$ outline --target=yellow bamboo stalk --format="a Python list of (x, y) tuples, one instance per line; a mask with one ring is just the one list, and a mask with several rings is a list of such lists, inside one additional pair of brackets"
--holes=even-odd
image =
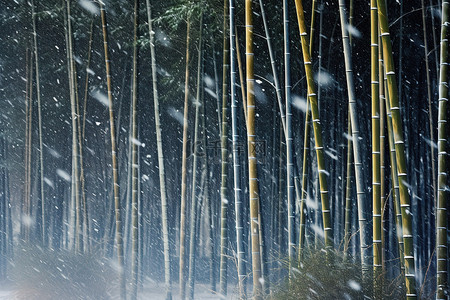
[(331, 249), (333, 247), (333, 243), (329, 201), (328, 196), (327, 175), (328, 173), (325, 169), (325, 165), (323, 152), (322, 131), (320, 123), (317, 98), (316, 90), (311, 62), (309, 46), (309, 42), (307, 39), (307, 33), (304, 16), (302, 0), (295, 0), (299, 30), (301, 38), (302, 50), (308, 88), (308, 96), (311, 107), (313, 127), (314, 132), (316, 153), (317, 157), (321, 199), (322, 203), (323, 225), (324, 229), (325, 245), (327, 249)]
[(252, 0), (245, 0), (245, 13), (246, 35), (246, 44), (247, 94), (247, 129), (249, 172), (249, 192), (251, 241), (252, 257), (253, 283), (253, 300), (261, 300), (263, 297), (263, 292), (261, 280), (262, 273), (261, 272), (260, 234), (258, 222), (259, 210), (259, 202), (256, 155), (255, 150), (255, 108), (254, 85), (254, 71), (253, 34)]
[(399, 103), (397, 85), (394, 67), (392, 48), (387, 17), (385, 0), (377, 0), (379, 24), (381, 32), (381, 37), (383, 48), (383, 56), (385, 64), (385, 68), (387, 79), (387, 87), (391, 109), (393, 133), (396, 152), (397, 165), (399, 185), (399, 194), (400, 196), (403, 232), (402, 231), (404, 245), (405, 265), (406, 295), (408, 299), (417, 299), (415, 279), (414, 249), (412, 231), (412, 220), (410, 200), (407, 185), (407, 171), (406, 164), (405, 149)]
[(372, 186), (373, 192), (372, 196), (373, 208), (373, 269), (374, 297), (377, 298), (381, 297), (381, 285), (380, 278), (382, 271), (381, 230), (381, 218), (382, 214), (381, 210), (380, 155), (380, 126), (379, 103), (379, 98), (378, 43), (378, 21), (376, 0), (371, 0), (370, 5), (371, 31), (371, 93), (372, 115)]

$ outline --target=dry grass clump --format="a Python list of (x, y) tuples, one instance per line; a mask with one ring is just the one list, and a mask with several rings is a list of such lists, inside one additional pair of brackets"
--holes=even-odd
[[(299, 268), (293, 270), (291, 282), (286, 278), (277, 288), (274, 299), (279, 300), (321, 299), (373, 299), (373, 295), (372, 280), (368, 286), (364, 286), (361, 271), (361, 266), (353, 262), (344, 260), (341, 254), (331, 251), (316, 251), (318, 252), (308, 254)], [(382, 288), (381, 295), (376, 299), (401, 299), (405, 296), (405, 291), (399, 279), (381, 284)], [(372, 275), (369, 276), (371, 281)]]
[(105, 260), (99, 259), (91, 255), (81, 255), (65, 251), (44, 250), (37, 247), (28, 247), (20, 250), (17, 253), (11, 269), (11, 280), (13, 283), (13, 292), (15, 299), (40, 300), (65, 300), (86, 299), (99, 300), (116, 299), (117, 291), (117, 273)]

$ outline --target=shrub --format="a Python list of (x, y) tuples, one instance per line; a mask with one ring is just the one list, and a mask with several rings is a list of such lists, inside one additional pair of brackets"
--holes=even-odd
[[(363, 286), (360, 266), (350, 260), (346, 261), (340, 253), (331, 251), (318, 251), (316, 252), (307, 254), (299, 268), (293, 269), (292, 278), (289, 283), (288, 277), (282, 281), (276, 289), (274, 299), (279, 300), (320, 299), (372, 299), (372, 286)], [(401, 283), (401, 277), (390, 282), (384, 281), (382, 295), (378, 295), (377, 299), (402, 299), (406, 293)]]

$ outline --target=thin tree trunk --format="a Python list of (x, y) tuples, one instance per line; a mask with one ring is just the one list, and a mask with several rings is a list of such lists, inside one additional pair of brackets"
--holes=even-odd
[(230, 50), (230, 77), (231, 99), (232, 134), (233, 169), (234, 181), (235, 213), (236, 235), (237, 266), (238, 276), (238, 281), (239, 299), (244, 299), (246, 290), (245, 289), (245, 272), (244, 255), (243, 238), (244, 238), (242, 221), (243, 217), (242, 208), (240, 176), (241, 172), (239, 149), (239, 137), (237, 119), (237, 109), (238, 101), (236, 93), (236, 63), (235, 59), (236, 51), (235, 47), (236, 43), (235, 34), (235, 17), (234, 10), (235, 12), (234, 0), (229, 0), (229, 26), (230, 32), (229, 36)]
[(255, 155), (255, 108), (254, 85), (254, 72), (253, 31), (252, 0), (245, 0), (246, 44), (247, 93), (247, 128), (248, 150), (249, 175), (250, 217), (251, 240), (253, 280), (253, 296), (254, 300), (261, 300), (263, 296), (262, 284), (260, 280), (261, 274), (260, 232), (258, 224), (259, 204), (257, 169), (257, 163)]
[(385, 64), (387, 79), (387, 86), (391, 110), (395, 144), (399, 184), (399, 192), (401, 204), (403, 231), (403, 235), (405, 254), (405, 275), (406, 281), (407, 299), (416, 299), (415, 267), (414, 248), (412, 232), (412, 220), (410, 200), (407, 185), (407, 173), (405, 153), (405, 149), (400, 112), (399, 101), (397, 91), (397, 85), (395, 75), (391, 41), (389, 33), (388, 21), (386, 15), (386, 6), (384, 0), (378, 0), (378, 14), (381, 31), (382, 42), (383, 46), (383, 55)]
[[(306, 221), (307, 213), (306, 215), (307, 207), (305, 207), (307, 193), (308, 171), (309, 146), (310, 140), (311, 117), (310, 104), (308, 97), (306, 103), (305, 122), (303, 156), (301, 195), (300, 200), (300, 218), (298, 252), (298, 262), (299, 267), (302, 259), (305, 238)], [(310, 33), (310, 39), (309, 50), (311, 56), (313, 52), (313, 46), (315, 27), (315, 18), (317, 4), (317, 0), (314, 0), (312, 6), (312, 11)], [(321, 72), (321, 50), (322, 38), (321, 34), (322, 30), (322, 3), (319, 10), (320, 12), (320, 23), (319, 46), (319, 79)], [(320, 84), (318, 87), (318, 102), (320, 98)]]
[(380, 140), (379, 85), (379, 78), (378, 43), (378, 21), (376, 0), (371, 0), (370, 6), (371, 26), (371, 103), (372, 119), (371, 123), (372, 129), (372, 181), (373, 233), (373, 279), (374, 287), (373, 294), (376, 299), (381, 298), (382, 281), (381, 283), (382, 269), (382, 219), (380, 171)]
[(449, 28), (450, 21), (449, 18), (450, 2), (446, 0), (442, 2), (442, 17), (441, 34), (440, 57), (439, 92), (439, 108), (438, 131), (438, 190), (436, 220), (437, 276), (437, 290), (436, 299), (444, 299), (449, 296), (446, 292), (448, 292), (448, 197), (449, 193), (448, 184), (448, 174), (449, 170), (448, 153), (448, 114), (447, 116), (449, 91), (448, 82), (448, 50)]
[(363, 280), (368, 283), (369, 277), (368, 270), (370, 266), (370, 262), (369, 260), (371, 256), (369, 245), (369, 234), (367, 218), (365, 210), (367, 206), (364, 184), (364, 174), (362, 170), (362, 154), (360, 151), (361, 140), (360, 142), (358, 115), (357, 117), (357, 108), (355, 92), (355, 88), (353, 80), (353, 75), (351, 54), (346, 21), (347, 19), (345, 5), (345, 1), (339, 0), (339, 9), (340, 13), (342, 37), (344, 53), (345, 64), (347, 84), (350, 116), (352, 131), (352, 141), (355, 171), (355, 177), (357, 193), (358, 212), (360, 239), (362, 274), (363, 272)]
[(137, 140), (137, 104), (138, 82), (138, 48), (137, 44), (138, 30), (138, 24), (139, 0), (134, 0), (134, 7), (133, 20), (134, 26), (133, 57), (132, 90), (132, 109), (131, 132), (131, 157), (132, 175), (131, 190), (132, 188), (131, 197), (131, 226), (132, 224), (131, 241), (132, 246), (131, 253), (131, 281), (130, 300), (137, 300), (138, 280), (138, 272), (139, 258), (138, 253), (139, 249), (138, 240), (139, 229), (138, 210), (138, 197), (137, 192), (138, 181), (137, 174), (139, 162), (137, 160), (137, 152), (136, 148)]
[[(435, 141), (434, 134), (434, 129), (433, 129), (435, 125), (433, 119), (433, 101), (432, 97), (430, 72), (429, 61), (428, 54), (429, 56), (428, 44), (427, 40), (428, 34), (427, 36), (426, 17), (426, 9), (424, 1), (425, 0), (421, 0), (421, 6), (423, 34), (424, 46), (424, 58), (426, 71), (427, 87), (428, 109), (429, 129), (430, 139), (433, 145)], [(432, 184), (433, 192), (433, 198), (436, 199), (437, 192), (436, 185), (435, 150), (433, 146), (430, 147), (431, 163)]]
[(286, 117), (285, 121), (286, 139), (286, 164), (287, 176), (286, 174), (287, 182), (287, 208), (288, 248), (289, 270), (289, 274), (292, 275), (292, 260), (294, 260), (295, 252), (295, 223), (294, 206), (295, 202), (294, 187), (294, 176), (293, 172), (294, 168), (293, 161), (293, 141), (292, 128), (291, 95), (290, 61), (289, 29), (288, 6), (287, 0), (283, 0), (283, 21), (284, 43), (285, 88), (285, 99)]
[(164, 253), (164, 264), (165, 286), (166, 291), (165, 300), (172, 300), (171, 262), (170, 257), (169, 230), (168, 227), (168, 209), (167, 196), (165, 180), (165, 172), (164, 155), (163, 150), (161, 128), (159, 106), (159, 97), (157, 83), (157, 74), (156, 59), (155, 44), (153, 26), (153, 21), (151, 17), (151, 7), (150, 0), (146, 0), (147, 10), (150, 41), (151, 66), (152, 72), (152, 82), (154, 106), (155, 126), (157, 146), (159, 177), (161, 201), (161, 211), (162, 233)]
[(195, 270), (196, 264), (195, 264), (197, 252), (196, 245), (197, 247), (197, 230), (196, 221), (199, 216), (197, 212), (198, 210), (198, 203), (200, 200), (200, 195), (197, 191), (197, 186), (198, 152), (198, 140), (199, 122), (200, 106), (203, 106), (201, 97), (202, 81), (202, 65), (203, 53), (202, 44), (203, 14), (201, 14), (199, 23), (200, 27), (199, 33), (198, 48), (197, 78), (197, 85), (195, 109), (194, 134), (194, 138), (192, 146), (193, 147), (192, 182), (191, 202), (190, 231), (189, 269), (188, 284), (188, 298), (192, 300), (194, 299), (195, 275)]
[(238, 64), (239, 75), (240, 81), (241, 91), (243, 106), (244, 115), (246, 127), (247, 127), (247, 107), (246, 92), (246, 88), (244, 80), (243, 70), (240, 51), (238, 34), (237, 27), (235, 24), (235, 33), (236, 37), (235, 42), (236, 40), (236, 56)]
[(66, 0), (67, 18), (67, 22), (66, 26), (67, 34), (68, 70), (70, 94), (72, 127), (72, 176), (73, 174), (72, 183), (72, 189), (71, 193), (72, 197), (72, 201), (75, 205), (75, 229), (74, 227), (75, 252), (81, 253), (82, 249), (81, 238), (81, 225), (80, 221), (81, 217), (81, 212), (79, 192), (79, 180), (78, 157), (78, 153), (77, 118), (78, 118), (77, 111), (76, 97), (75, 68), (73, 56), (73, 44), (71, 22), (70, 0)]
[(220, 275), (219, 292), (221, 296), (226, 297), (227, 293), (227, 276), (228, 244), (228, 229), (227, 225), (228, 217), (228, 203), (229, 203), (227, 187), (228, 179), (228, 151), (227, 147), (228, 141), (228, 93), (229, 57), (229, 53), (228, 24), (229, 26), (228, 15), (229, 12), (228, 5), (229, 0), (224, 0), (223, 38), (223, 62), (222, 85), (222, 111), (221, 148), (221, 186), (220, 190), (221, 208), (221, 223), (220, 228), (221, 232), (220, 247)]
[(352, 212), (352, 178), (353, 180), (352, 172), (352, 168), (354, 171), (353, 162), (352, 135), (350, 115), (348, 112), (348, 117), (347, 124), (348, 122), (347, 135), (347, 157), (346, 180), (345, 203), (345, 209), (344, 242), (344, 257), (347, 258), (349, 250), (351, 234)]
[(180, 295), (182, 300), (184, 300), (186, 295), (186, 270), (185, 263), (186, 225), (186, 206), (187, 190), (186, 192), (187, 184), (187, 160), (188, 118), (189, 96), (189, 75), (190, 45), (190, 34), (191, 16), (188, 14), (186, 34), (186, 51), (185, 74), (185, 94), (184, 105), (183, 128), (183, 143), (182, 166), (181, 198), (181, 203), (180, 207), (181, 211), (180, 218), (180, 230), (179, 273)]
[[(395, 143), (393, 133), (392, 117), (391, 112), (388, 94), (385, 94), (381, 100), (385, 103), (386, 110), (388, 133), (389, 146), (391, 169), (391, 173), (393, 196), (392, 196), (396, 218), (396, 227), (399, 253), (401, 269), (401, 273), (404, 274), (404, 245), (402, 232), (403, 232), (402, 218), (400, 202), (399, 188), (398, 173), (397, 168)], [(384, 79), (386, 85), (387, 78)]]
[(39, 156), (40, 178), (40, 186), (41, 208), (41, 218), (42, 225), (41, 236), (41, 240), (44, 246), (46, 246), (48, 241), (46, 227), (46, 211), (45, 213), (46, 203), (44, 189), (44, 173), (43, 150), (42, 121), (41, 93), (40, 88), (40, 77), (39, 60), (37, 40), (36, 20), (36, 16), (34, 0), (31, 0), (32, 16), (33, 37), (34, 47), (35, 68), (36, 76), (36, 92), (37, 96), (38, 116), (39, 147)]
[(115, 129), (114, 120), (113, 101), (111, 79), (110, 65), (108, 45), (108, 39), (106, 15), (104, 4), (100, 3), (100, 10), (101, 14), (104, 48), (105, 62), (108, 97), (108, 102), (110, 122), (111, 146), (112, 167), (113, 175), (113, 190), (115, 209), (116, 233), (116, 238), (117, 254), (119, 273), (119, 278), (120, 296), (122, 300), (126, 300), (126, 285), (124, 269), (124, 261), (122, 228), (121, 205), (120, 200), (119, 179), (117, 167), (117, 157)]
[(322, 141), (322, 134), (319, 115), (316, 90), (313, 73), (310, 54), (309, 43), (307, 39), (307, 35), (302, 0), (295, 0), (299, 30), (301, 38), (301, 43), (308, 88), (308, 96), (311, 107), (313, 125), (317, 160), (320, 185), (320, 191), (322, 203), (323, 225), (324, 229), (325, 247), (330, 250), (332, 249), (333, 245), (332, 231), (330, 213), (330, 205), (328, 197), (327, 175), (328, 173), (324, 167), (324, 154), (323, 156), (324, 149)]

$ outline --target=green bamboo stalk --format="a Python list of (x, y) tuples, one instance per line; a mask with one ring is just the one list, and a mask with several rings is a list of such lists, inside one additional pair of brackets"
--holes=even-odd
[(414, 249), (412, 233), (412, 220), (410, 200), (407, 185), (407, 174), (404, 142), (397, 87), (395, 75), (391, 41), (389, 31), (386, 9), (386, 5), (384, 0), (377, 0), (378, 6), (378, 15), (381, 32), (381, 36), (383, 47), (383, 56), (385, 64), (385, 68), (387, 79), (387, 87), (391, 109), (394, 140), (395, 144), (399, 184), (399, 192), (401, 205), (403, 232), (405, 263), (406, 295), (408, 299), (417, 299), (415, 278)]
[[(310, 136), (311, 120), (310, 101), (307, 97), (305, 120), (304, 139), (303, 156), (302, 175), (300, 203), (300, 218), (298, 252), (298, 264), (300, 265), (302, 258), (303, 251), (305, 238), (306, 220), (306, 210), (307, 212), (306, 204), (308, 175), (308, 165)], [(317, 1), (314, 0), (312, 5), (310, 35), (310, 42), (309, 46), (310, 56), (313, 52), (313, 46), (315, 27)], [(320, 32), (322, 29), (322, 4), (319, 9), (320, 13)], [(320, 78), (321, 67), (320, 60), (322, 55), (319, 55), (319, 76)], [(321, 50), (321, 38), (319, 34), (319, 53)], [(320, 91), (320, 87), (319, 85), (318, 98), (319, 102)]]
[[(382, 266), (383, 274), (386, 274), (386, 235), (384, 230), (386, 226), (385, 225), (385, 218), (387, 205), (386, 198), (386, 182), (385, 178), (386, 174), (385, 169), (385, 144), (386, 146), (385, 132), (386, 116), (384, 99), (383, 70), (380, 70), (380, 65), (381, 47), (377, 47), (378, 49), (378, 73), (379, 71), (378, 80), (379, 81), (378, 88), (379, 90), (378, 95), (379, 111), (380, 119), (379, 123), (380, 155), (380, 190), (381, 212), (381, 236), (382, 244), (381, 248), (382, 254)], [(379, 35), (377, 40), (379, 45)], [(383, 93), (383, 96), (380, 94)]]
[(384, 95), (380, 93), (380, 99), (384, 104), (386, 108), (387, 123), (388, 131), (388, 137), (390, 153), (391, 173), (393, 195), (392, 197), (394, 206), (394, 210), (396, 218), (396, 228), (397, 234), (399, 255), (400, 259), (401, 273), (404, 274), (404, 245), (402, 231), (403, 233), (402, 219), (400, 202), (399, 187), (397, 166), (396, 159), (396, 152), (394, 139), (393, 134), (392, 118), (389, 101), (388, 94)]
[(448, 153), (448, 117), (447, 113), (448, 109), (449, 90), (448, 85), (448, 45), (450, 21), (449, 19), (450, 1), (444, 0), (442, 3), (442, 18), (441, 33), (440, 56), (439, 93), (439, 107), (438, 130), (438, 183), (436, 223), (437, 273), (437, 290), (436, 299), (446, 299), (448, 290), (448, 198), (449, 193), (448, 184), (448, 174), (449, 170)]
[(108, 39), (106, 15), (104, 4), (100, 1), (100, 9), (102, 24), (105, 60), (106, 76), (108, 95), (108, 102), (110, 122), (111, 146), (112, 167), (113, 175), (113, 190), (115, 211), (116, 229), (116, 237), (117, 255), (119, 271), (119, 278), (120, 296), (121, 300), (126, 300), (126, 284), (124, 269), (123, 237), (120, 196), (118, 171), (117, 166), (117, 160), (116, 141), (114, 119), (113, 101), (112, 96), (111, 76), (108, 43)]
[(260, 280), (261, 276), (261, 264), (260, 241), (260, 232), (258, 224), (259, 206), (257, 167), (257, 163), (255, 155), (255, 108), (254, 85), (254, 67), (253, 36), (253, 21), (252, 0), (245, 0), (245, 14), (246, 36), (246, 49), (247, 89), (247, 135), (248, 145), (249, 191), (251, 243), (252, 256), (253, 284), (253, 300), (262, 300), (263, 294), (262, 284)]
[(315, 141), (316, 154), (317, 158), (320, 187), (320, 191), (322, 203), (323, 225), (324, 229), (325, 245), (327, 249), (332, 249), (333, 243), (330, 210), (330, 205), (328, 197), (327, 176), (327, 172), (324, 166), (324, 161), (322, 135), (318, 109), (317, 97), (310, 55), (309, 44), (307, 37), (307, 30), (306, 30), (302, 0), (295, 0), (299, 30), (301, 38), (302, 50), (308, 88), (308, 97), (310, 101)]
[(371, 85), (372, 135), (372, 181), (373, 229), (373, 269), (374, 297), (378, 299), (381, 295), (382, 283), (380, 282), (382, 273), (382, 231), (381, 188), (380, 157), (380, 118), (379, 89), (378, 34), (378, 21), (376, 0), (371, 0), (370, 6), (371, 28)]

